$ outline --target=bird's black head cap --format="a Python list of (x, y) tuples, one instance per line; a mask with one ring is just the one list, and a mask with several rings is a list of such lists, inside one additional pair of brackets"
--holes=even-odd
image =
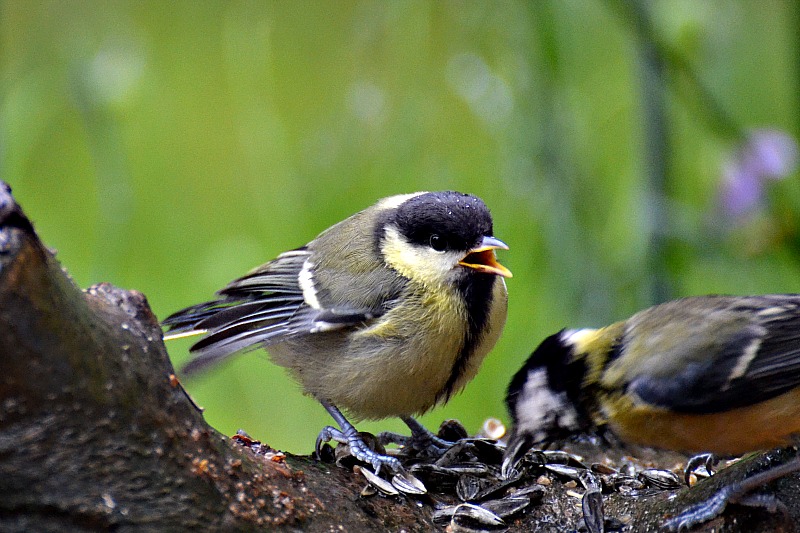
[(492, 218), (486, 204), (477, 196), (452, 191), (425, 193), (411, 198), (399, 206), (395, 211), (392, 222), (396, 225), (402, 235), (415, 244), (432, 247), (441, 250), (449, 250), (466, 251), (478, 245), (484, 236), (491, 236), (493, 232)]

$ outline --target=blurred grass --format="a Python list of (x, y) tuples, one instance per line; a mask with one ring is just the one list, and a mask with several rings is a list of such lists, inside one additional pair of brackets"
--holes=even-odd
[[(506, 417), (502, 401), (507, 382), (539, 340), (563, 327), (603, 325), (651, 304), (655, 267), (666, 272), (672, 294), (800, 292), (800, 255), (795, 222), (800, 208), (797, 174), (772, 186), (759, 214), (739, 225), (718, 217), (716, 199), (723, 165), (741, 140), (709, 116), (709, 104), (680, 68), (669, 71), (665, 93), (665, 182), (655, 187), (648, 179), (640, 54), (642, 39), (625, 15), (629, 2), (568, 0), (532, 2), (133, 2), (21, 1), (0, 1), (0, 178), (8, 182), (43, 238), (82, 288), (102, 280), (144, 292), (159, 317), (206, 298), (231, 279), (287, 249), (304, 244), (324, 228), (387, 195), (420, 190), (458, 189), (482, 196), (494, 212), (496, 235), (512, 245), (500, 258), (511, 270), (509, 319), (504, 336), (466, 392), (422, 418), (431, 428), (447, 417), (459, 418), (474, 432), (487, 416)], [(667, 0), (643, 3), (653, 20), (651, 39), (680, 55), (718, 105), (742, 128), (775, 127), (798, 137), (800, 7), (790, 0), (760, 2)], [(307, 453), (328, 415), (263, 355), (248, 355), (186, 384), (214, 426), (229, 434), (240, 428), (278, 448)], [(188, 340), (168, 345), (176, 366), (187, 359)], [(361, 424), (364, 430), (403, 429), (396, 420)], [(663, 235), (663, 250), (653, 257), (653, 234)], [(657, 228), (652, 216), (656, 205), (666, 210)]]

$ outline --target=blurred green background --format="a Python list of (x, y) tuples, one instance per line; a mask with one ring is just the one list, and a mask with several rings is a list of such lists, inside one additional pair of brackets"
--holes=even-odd
[[(90, 2), (0, 1), (0, 179), (7, 181), (44, 240), (81, 287), (104, 281), (145, 293), (158, 317), (206, 299), (227, 282), (285, 250), (304, 244), (324, 228), (385, 196), (420, 190), (456, 189), (482, 196), (494, 213), (496, 235), (512, 246), (499, 257), (511, 270), (509, 318), (505, 334), (465, 392), (422, 418), (429, 428), (452, 416), (476, 433), (486, 417), (506, 417), (502, 396), (511, 376), (539, 341), (562, 327), (602, 326), (662, 299), (691, 294), (800, 292), (800, 199), (794, 139), (800, 134), (800, 8), (795, 1), (473, 1), (187, 2), (137, 1)], [(307, 454), (320, 428), (331, 422), (326, 413), (260, 352), (238, 358), (218, 371), (183, 381), (213, 426), (230, 435), (239, 428), (277, 448)], [(187, 359), (189, 341), (171, 341), (168, 347), (176, 367)], [(395, 420), (360, 424), (367, 431), (404, 428)]]

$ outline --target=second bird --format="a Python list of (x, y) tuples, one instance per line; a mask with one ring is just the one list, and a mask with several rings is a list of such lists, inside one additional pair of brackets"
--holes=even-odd
[(362, 420), (401, 416), (418, 440), (426, 441), (425, 429), (412, 418), (445, 401), (474, 377), (483, 359), (498, 340), (506, 319), (507, 295), (503, 278), (512, 274), (495, 260), (495, 250), (508, 247), (494, 236), (492, 218), (484, 202), (475, 196), (449, 191), (391, 196), (335, 225), (301, 248), (286, 252), (222, 289), (216, 300), (189, 307), (167, 318), (163, 324), (171, 329), (167, 338), (198, 334), (206, 335), (190, 349), (196, 355), (184, 369), (189, 373), (237, 353), (266, 346), (274, 362), (287, 368), (307, 393), (319, 400), (340, 426), (325, 428), (317, 441), (332, 439), (349, 444), (353, 455), (379, 469), (383, 464), (397, 471), (401, 465), (396, 458), (378, 454), (369, 449), (339, 408)]
[[(511, 381), (506, 401), (514, 424), (502, 465), (507, 477), (532, 445), (551, 443), (573, 435), (607, 429), (626, 442), (684, 452), (710, 452), (722, 455), (731, 455), (792, 444), (800, 432), (800, 294), (779, 294), (758, 296), (698, 296), (672, 301), (646, 309), (625, 320), (600, 329), (564, 330), (543, 340)], [(672, 518), (664, 524), (669, 529), (681, 529), (717, 516), (729, 501), (735, 501), (749, 490), (779, 476), (800, 469), (800, 460), (771, 469), (715, 494), (710, 500)]]

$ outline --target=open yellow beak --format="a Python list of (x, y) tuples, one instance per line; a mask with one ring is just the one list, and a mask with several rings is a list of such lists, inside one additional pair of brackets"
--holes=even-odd
[(499, 249), (508, 250), (509, 248), (505, 243), (493, 237), (485, 236), (478, 247), (471, 249), (465, 257), (460, 260), (458, 264), (465, 267), (474, 269), (479, 272), (510, 278), (512, 277), (511, 271), (497, 262), (494, 250)]

